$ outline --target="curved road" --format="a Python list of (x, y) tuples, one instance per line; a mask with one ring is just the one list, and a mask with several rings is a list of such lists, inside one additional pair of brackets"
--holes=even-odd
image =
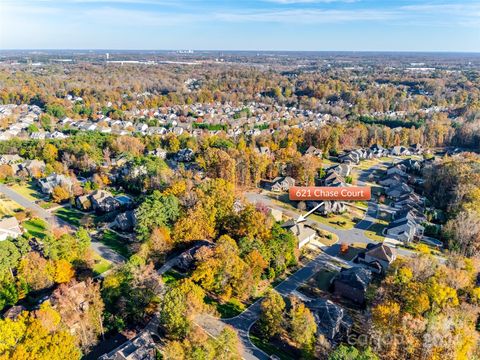
[[(0, 184), (0, 192), (23, 207), (32, 211), (37, 216), (48, 222), (50, 225), (65, 226), (75, 231), (75, 226), (67, 222), (47, 211), (34, 202), (31, 201), (4, 184)], [(115, 264), (123, 264), (126, 260), (124, 257), (97, 240), (91, 238), (91, 248), (97, 253), (105, 259)]]

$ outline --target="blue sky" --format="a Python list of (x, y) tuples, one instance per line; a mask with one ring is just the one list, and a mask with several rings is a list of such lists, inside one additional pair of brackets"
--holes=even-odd
[(296, 50), (409, 51), (463, 51), (480, 52), (480, 0), (389, 0), (385, 1), (365, 0), (188, 0), (181, 1), (170, 0), (0, 0), (0, 49), (199, 49), (250, 50)]

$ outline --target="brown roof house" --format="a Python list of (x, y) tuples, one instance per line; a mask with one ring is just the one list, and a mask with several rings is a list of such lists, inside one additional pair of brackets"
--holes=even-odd
[(395, 260), (397, 255), (395, 249), (384, 244), (380, 243), (378, 244), (368, 244), (366, 251), (358, 255), (357, 260), (359, 263), (363, 263), (367, 265), (372, 268), (372, 271), (380, 273), (385, 273), (391, 263)]
[(75, 206), (81, 210), (86, 211), (91, 210), (92, 204), (90, 200), (89, 195), (80, 195), (82, 196), (78, 196), (75, 200)]
[(342, 270), (333, 280), (334, 293), (359, 304), (364, 304), (366, 291), (372, 279), (372, 272), (364, 267), (353, 267)]

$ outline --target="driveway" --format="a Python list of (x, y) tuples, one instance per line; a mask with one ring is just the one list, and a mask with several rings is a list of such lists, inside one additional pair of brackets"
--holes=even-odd
[[(37, 204), (24, 197), (6, 185), (0, 184), (0, 192), (23, 207), (30, 210), (36, 216), (44, 220), (53, 226), (59, 226), (66, 227), (74, 231), (78, 228), (44, 209)], [(102, 243), (92, 238), (91, 241), (91, 247), (94, 251), (105, 259), (117, 265), (125, 263), (126, 259), (124, 257)]]

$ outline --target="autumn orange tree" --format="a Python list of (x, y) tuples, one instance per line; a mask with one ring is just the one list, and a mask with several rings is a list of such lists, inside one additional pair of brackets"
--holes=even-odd
[(0, 320), (0, 332), (2, 335), (2, 340), (0, 343), (0, 359), (4, 360), (11, 359), (54, 360), (73, 359), (71, 360), (80, 359), (81, 355), (81, 350), (77, 347), (75, 338), (70, 334), (69, 329), (63, 327), (60, 321), (60, 316), (57, 311), (53, 310), (47, 302), (41, 306), (38, 311), (31, 313), (23, 312), (19, 317), (14, 320), (8, 319)]
[[(390, 340), (379, 342), (378, 352), (384, 359), (405, 359), (426, 356), (430, 358), (446, 357), (460, 359), (472, 358), (478, 336), (475, 330), (477, 316), (479, 309), (474, 295), (478, 289), (475, 284), (476, 268), (470, 259), (453, 257), (445, 264), (438, 263), (431, 255), (423, 254), (404, 260), (398, 260), (394, 263), (376, 295), (372, 306), (373, 331)], [(451, 324), (448, 330), (441, 326), (446, 323)]]

